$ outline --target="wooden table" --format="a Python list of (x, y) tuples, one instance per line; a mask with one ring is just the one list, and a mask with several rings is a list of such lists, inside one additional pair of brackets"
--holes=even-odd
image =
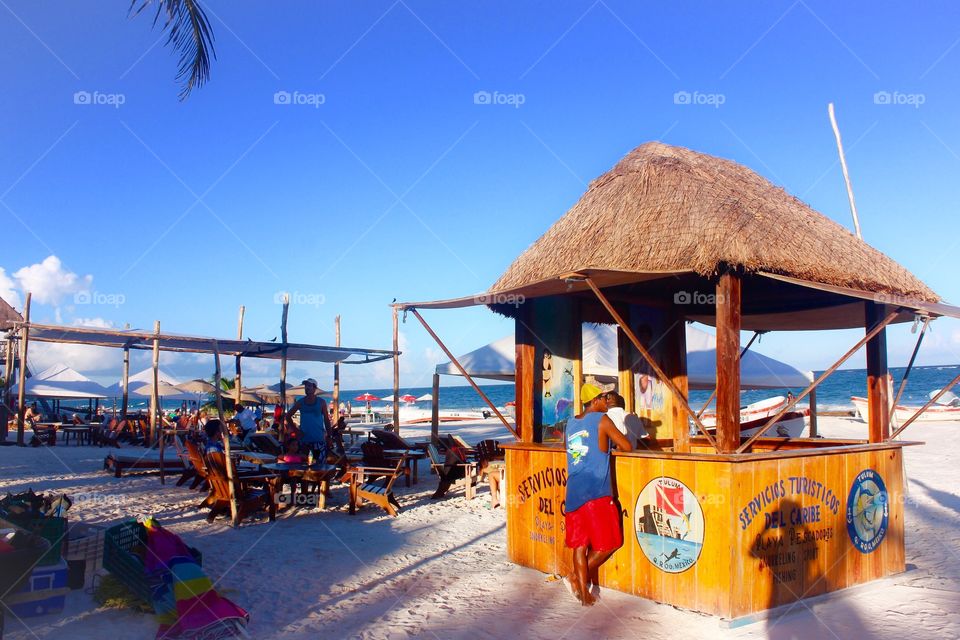
[(397, 449), (384, 449), (383, 452), (388, 459), (397, 459), (406, 454), (406, 468), (411, 471), (406, 474), (406, 487), (417, 483), (418, 477), (418, 461), (427, 457), (427, 453), (419, 450)]
[[(262, 465), (263, 469), (275, 473), (277, 479), (273, 480), (278, 501), (281, 505), (286, 502), (288, 507), (299, 506), (297, 498), (296, 488), (298, 484), (308, 482), (318, 485), (316, 508), (324, 509), (327, 495), (329, 491), (329, 483), (335, 476), (339, 469), (336, 465), (321, 464), (317, 463), (311, 466), (304, 464), (282, 463), (267, 463)], [(282, 489), (284, 484), (290, 484), (291, 488), (290, 499), (282, 498)], [(303, 506), (310, 506), (308, 499), (303, 499)]]
[(91, 432), (92, 426), (88, 425), (72, 425), (61, 427), (60, 431), (63, 435), (63, 442), (67, 446), (72, 436), (78, 445), (87, 444), (92, 444), (92, 434)]

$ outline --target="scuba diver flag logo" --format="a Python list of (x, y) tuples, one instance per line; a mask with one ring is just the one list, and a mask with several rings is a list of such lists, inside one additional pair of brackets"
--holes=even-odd
[(705, 525), (703, 513), (697, 497), (683, 482), (671, 477), (658, 477), (649, 481), (637, 497), (634, 516), (635, 531), (638, 543), (645, 556), (655, 566), (667, 573), (680, 573), (694, 565), (698, 559), (703, 545)]

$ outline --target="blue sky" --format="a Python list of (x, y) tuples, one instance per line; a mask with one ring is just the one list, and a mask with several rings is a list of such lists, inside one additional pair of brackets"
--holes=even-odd
[[(740, 161), (849, 228), (850, 216), (825, 104), (836, 103), (865, 239), (906, 266), (948, 301), (960, 301), (957, 273), (960, 134), (955, 118), (960, 89), (960, 8), (955, 3), (827, 2), (672, 3), (570, 2), (261, 2), (216, 0), (205, 4), (217, 39), (212, 81), (184, 102), (177, 101), (176, 60), (147, 16), (129, 19), (126, 0), (78, 4), (35, 0), (1, 0), (0, 60), (6, 72), (0, 107), (0, 214), (5, 236), (0, 290), (16, 298), (27, 281), (44, 294), (32, 313), (39, 320), (151, 327), (155, 319), (170, 331), (232, 337), (239, 305), (246, 305), (246, 336), (268, 340), (279, 333), (278, 291), (294, 292), (290, 339), (331, 344), (334, 315), (342, 314), (344, 344), (389, 348), (391, 300), (439, 299), (481, 291), (581, 196), (588, 182), (644, 141), (657, 139)], [(857, 332), (766, 335), (759, 349), (805, 368), (824, 368), (857, 340)], [(512, 325), (482, 309), (427, 313), (453, 351), (464, 352), (509, 333)], [(431, 365), (445, 358), (413, 319), (402, 327), (404, 385), (428, 385)], [(920, 356), (923, 363), (960, 363), (960, 323), (940, 319)], [(75, 357), (86, 369), (108, 377), (119, 370), (119, 354), (59, 351), (37, 357)], [(348, 370), (348, 387), (385, 386), (391, 370), (384, 366)], [(891, 364), (904, 364), (913, 343), (907, 327), (890, 331)], [(171, 357), (166, 367), (181, 377), (207, 374), (211, 366), (192, 357)], [(329, 375), (328, 368), (297, 368), (291, 374)], [(273, 378), (275, 370), (251, 365), (250, 375)], [(90, 291), (93, 304), (76, 304), (79, 290)], [(476, 104), (476, 92), (488, 92), (495, 104)]]

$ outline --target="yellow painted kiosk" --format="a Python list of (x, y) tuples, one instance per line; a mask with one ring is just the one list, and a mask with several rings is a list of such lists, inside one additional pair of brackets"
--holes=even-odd
[[(639, 451), (615, 454), (613, 476), (622, 516), (625, 543), (600, 570), (601, 585), (653, 600), (731, 619), (904, 571), (903, 447), (909, 443), (894, 439), (910, 422), (891, 433), (885, 330), (889, 323), (924, 320), (958, 313), (903, 267), (742, 165), (680, 148), (651, 142), (634, 150), (606, 174), (593, 181), (582, 199), (516, 260), (486, 294), (463, 299), (396, 305), (397, 311), (412, 311), (454, 360), (417, 310), (483, 304), (516, 320), (516, 443), (506, 444), (508, 553), (513, 562), (545, 572), (569, 574), (572, 554), (564, 545), (565, 421), (579, 411), (582, 376), (581, 341), (583, 323), (612, 323), (618, 326), (619, 392), (652, 436)], [(742, 331), (832, 330), (862, 328), (862, 338), (809, 387), (750, 432), (741, 432), (739, 363)], [(796, 417), (796, 405), (861, 348), (866, 348), (869, 418), (864, 440), (777, 437), (777, 423)], [(684, 326), (688, 320), (716, 326), (717, 377), (715, 421), (711, 427), (688, 401)], [(816, 415), (808, 428), (815, 436)]]

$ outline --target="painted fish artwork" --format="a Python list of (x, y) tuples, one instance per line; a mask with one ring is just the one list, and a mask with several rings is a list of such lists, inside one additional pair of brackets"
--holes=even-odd
[(545, 351), (543, 363), (542, 418), (543, 442), (562, 442), (564, 438), (564, 433), (567, 420), (575, 415), (574, 407), (573, 360), (567, 359)]

